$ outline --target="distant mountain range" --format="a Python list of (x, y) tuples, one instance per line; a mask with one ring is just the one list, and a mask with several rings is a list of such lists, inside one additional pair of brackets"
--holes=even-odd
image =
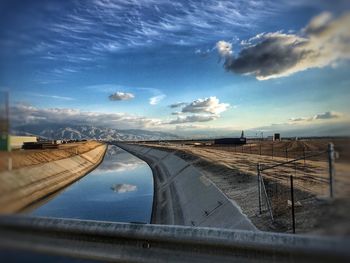
[(26, 125), (18, 126), (12, 129), (12, 133), (16, 135), (31, 135), (38, 136), (45, 139), (60, 139), (71, 140), (76, 139), (80, 140), (85, 139), (91, 139), (112, 141), (115, 140), (125, 141), (142, 140), (164, 140), (179, 139), (180, 137), (170, 133), (154, 131), (135, 129), (121, 130), (109, 128), (96, 127), (87, 125), (71, 125), (49, 124), (32, 124)]

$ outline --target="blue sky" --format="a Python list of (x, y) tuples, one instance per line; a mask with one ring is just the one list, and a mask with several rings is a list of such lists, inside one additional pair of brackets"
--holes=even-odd
[(233, 134), (242, 129), (249, 130), (252, 135), (259, 131), (270, 133), (278, 130), (293, 135), (328, 135), (328, 133), (345, 134), (345, 128), (349, 126), (349, 65), (350, 52), (348, 46), (350, 35), (345, 28), (349, 21), (350, 7), (347, 1), (262, 1), (174, 1), (158, 0), (110, 1), (106, 0), (76, 1), (10, 1), (0, 2), (0, 90), (10, 90), (13, 124), (44, 122), (83, 123), (122, 129), (133, 128), (170, 131), (189, 136), (220, 135)]

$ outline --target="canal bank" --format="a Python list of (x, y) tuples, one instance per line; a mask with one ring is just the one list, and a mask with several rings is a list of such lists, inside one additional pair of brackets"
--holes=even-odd
[(186, 161), (178, 157), (174, 153), (134, 144), (114, 143), (119, 147), (133, 154), (143, 160), (147, 162), (152, 169), (154, 181), (154, 197), (152, 217), (152, 223), (157, 224), (178, 225), (208, 227), (249, 230), (256, 231), (256, 228), (233, 200), (230, 199), (219, 189), (203, 174), (191, 164), (191, 161)]
[[(15, 213), (36, 202), (68, 186), (96, 168), (102, 161), (108, 145), (101, 143), (95, 143), (93, 149), (80, 153), (78, 148), (77, 153), (68, 158), (64, 158), (52, 161), (44, 161), (39, 164), (31, 165), (9, 171), (4, 171), (0, 172), (0, 213)], [(55, 157), (55, 149), (49, 153)]]
[(71, 218), (78, 219), (120, 222), (150, 223), (152, 210), (153, 196), (153, 184), (152, 171), (148, 165), (140, 159), (116, 146), (109, 145), (102, 163), (95, 169), (88, 174), (60, 192), (58, 195), (37, 207), (26, 213), (32, 216), (39, 216), (57, 218)]

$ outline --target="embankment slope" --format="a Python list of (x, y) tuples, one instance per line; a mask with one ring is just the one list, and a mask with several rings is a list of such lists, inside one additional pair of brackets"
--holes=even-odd
[[(63, 188), (79, 179), (98, 166), (102, 161), (107, 148), (106, 144), (94, 142), (87, 142), (78, 145), (74, 151), (75, 154), (68, 154), (68, 158), (55, 158), (60, 155), (66, 157), (61, 153), (62, 149), (53, 150), (44, 154), (48, 156), (50, 161), (44, 158), (41, 162), (36, 160), (34, 165), (25, 165), (11, 171), (0, 171), (0, 213), (12, 213), (17, 212), (29, 205)], [(25, 151), (22, 156), (25, 160)], [(33, 153), (28, 152), (28, 156)], [(41, 154), (37, 151), (37, 155)]]
[(142, 159), (148, 163), (153, 171), (154, 183), (155, 187), (152, 219), (152, 223), (156, 224), (179, 225), (209, 227), (215, 227), (231, 229), (256, 230), (255, 226), (251, 222), (234, 202), (226, 197), (212, 182), (212, 181), (198, 170), (192, 164), (178, 157), (172, 153), (134, 144), (117, 143), (118, 146)]

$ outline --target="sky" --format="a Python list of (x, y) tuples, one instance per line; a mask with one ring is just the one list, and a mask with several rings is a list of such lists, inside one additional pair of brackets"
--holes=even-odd
[(144, 129), (170, 132), (184, 136), (210, 136), (239, 135), (241, 130), (246, 130), (249, 136), (256, 136), (262, 132), (269, 134), (276, 132), (293, 136), (347, 135), (350, 125), (349, 93), (350, 79), (349, 73), (350, 65), (350, 6), (349, 1), (328, 1), (324, 0), (306, 1), (273, 1), (251, 0), (221, 1), (198, 0), (194, 1), (142, 0), (40, 1), (36, 0), (26, 1), (12, 0), (0, 2), (0, 90), (9, 91), (10, 97), (12, 126), (36, 123), (86, 124), (121, 129)]

